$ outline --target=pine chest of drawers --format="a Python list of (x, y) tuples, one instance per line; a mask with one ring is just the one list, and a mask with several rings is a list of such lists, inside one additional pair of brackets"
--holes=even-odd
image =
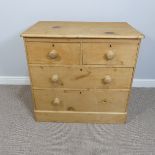
[(44, 22), (46, 21), (37, 23), (22, 34), (25, 44), (28, 64), (34, 101), (34, 114), (37, 121), (76, 122), (112, 123), (122, 123), (126, 121), (128, 100), (130, 92), (137, 57), (141, 39), (143, 38), (143, 35), (126, 23), (114, 23), (92, 22)]

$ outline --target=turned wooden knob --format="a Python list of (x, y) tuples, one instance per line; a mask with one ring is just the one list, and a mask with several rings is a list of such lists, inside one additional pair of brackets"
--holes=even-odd
[(59, 80), (59, 76), (56, 74), (54, 74), (51, 79), (53, 83), (54, 82), (57, 82)]
[(59, 105), (61, 101), (60, 100), (60, 99), (56, 97), (52, 102), (53, 105)]
[(55, 59), (58, 55), (58, 52), (55, 50), (51, 50), (53, 51), (49, 52), (49, 56), (51, 59)]
[(111, 76), (107, 75), (106, 75), (103, 80), (105, 84), (107, 84), (111, 83), (112, 80)]
[(106, 54), (107, 61), (108, 60), (112, 60), (113, 59), (115, 55), (113, 51), (111, 50), (109, 50)]

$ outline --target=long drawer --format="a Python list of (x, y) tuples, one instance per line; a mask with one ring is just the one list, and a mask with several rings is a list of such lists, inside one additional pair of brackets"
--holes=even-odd
[(91, 88), (95, 89), (97, 88), (102, 89), (106, 88), (113, 89), (126, 89), (130, 88), (131, 80), (132, 78), (133, 68), (112, 68), (98, 67), (75, 66), (64, 66), (66, 67), (58, 66), (48, 66), (42, 65), (44, 66), (34, 65), (30, 65), (30, 70), (32, 83), (32, 87), (35, 88), (80, 88), (78, 89), (87, 88)]
[(40, 110), (61, 111), (65, 111), (94, 112), (125, 112), (126, 110), (127, 103), (128, 99), (128, 90), (85, 90), (65, 89), (36, 89), (38, 90), (33, 90), (33, 92), (35, 100), (35, 106), (36, 110)]

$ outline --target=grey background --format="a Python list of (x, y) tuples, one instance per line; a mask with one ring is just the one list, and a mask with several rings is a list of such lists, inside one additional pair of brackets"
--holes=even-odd
[(58, 0), (45, 0), (47, 1), (39, 0), (25, 0), (27, 1), (16, 0), (12, 1), (8, 0), (0, 0), (0, 76), (27, 76), (28, 74), (26, 63), (23, 40), (20, 37), (20, 33), (30, 26), (36, 22), (40, 20), (52, 20), (75, 21), (127, 21), (133, 26), (140, 31), (145, 34), (145, 38), (142, 42), (136, 70), (135, 78), (142, 79), (155, 79), (155, 68), (154, 70), (155, 62), (155, 55), (154, 51), (155, 47), (155, 0), (142, 0), (144, 1), (138, 0), (107, 0), (64, 0), (66, 1)]

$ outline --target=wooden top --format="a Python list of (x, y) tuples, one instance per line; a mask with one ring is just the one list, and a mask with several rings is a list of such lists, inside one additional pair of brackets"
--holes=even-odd
[(42, 21), (38, 22), (34, 25), (24, 32), (23, 32), (21, 36), (24, 37), (40, 37), (51, 38), (49, 37), (56, 38), (130, 38), (134, 39), (139, 38), (143, 38), (143, 34), (142, 34), (129, 25), (128, 23), (124, 22), (70, 22), (52, 21)]

